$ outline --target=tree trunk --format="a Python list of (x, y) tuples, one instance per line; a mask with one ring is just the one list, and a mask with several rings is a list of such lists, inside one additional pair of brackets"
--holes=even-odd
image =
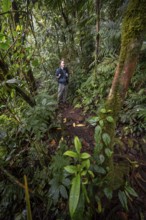
[[(113, 150), (116, 123), (120, 109), (121, 109), (124, 99), (128, 90), (131, 79), (136, 68), (137, 63), (140, 52), (141, 47), (146, 29), (146, 1), (144, 0), (138, 1), (140, 0), (130, 0), (124, 17), (122, 25), (121, 46), (119, 61), (115, 73), (111, 88), (107, 99), (105, 105), (105, 112), (101, 111), (99, 115), (100, 119), (103, 121), (102, 132), (110, 137), (109, 145), (108, 143), (108, 147), (112, 152)], [(106, 161), (104, 162), (110, 166), (108, 167), (113, 167), (113, 156), (108, 159), (104, 152), (107, 147), (103, 139), (101, 139), (102, 149), (101, 153), (105, 155)], [(111, 116), (114, 120), (114, 122), (108, 121), (106, 117)]]
[(131, 0), (129, 3), (126, 14), (125, 15), (122, 26), (121, 48), (118, 65), (116, 69), (114, 77), (108, 98), (108, 102), (112, 104), (113, 98), (114, 100), (116, 96), (119, 96), (120, 100), (119, 111), (121, 107), (124, 99), (128, 90), (131, 79), (136, 68), (137, 63), (141, 47), (143, 40), (144, 35), (146, 32), (146, 13), (145, 15), (146, 7), (146, 1), (144, 0), (140, 1), (138, 0), (134, 0), (136, 1)]
[(97, 62), (97, 58), (99, 53), (99, 36), (100, 22), (100, 0), (95, 0), (95, 5), (96, 19), (96, 36), (95, 51), (96, 54), (95, 55), (96, 58), (95, 58)]
[(29, 89), (33, 97), (35, 95), (37, 91), (37, 87), (35, 77), (34, 79), (33, 73), (31, 67), (30, 67), (28, 71), (25, 75), (25, 78), (28, 84)]

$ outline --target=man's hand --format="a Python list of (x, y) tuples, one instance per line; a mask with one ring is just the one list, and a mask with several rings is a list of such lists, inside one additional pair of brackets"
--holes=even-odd
[(59, 76), (55, 76), (58, 78), (60, 78), (61, 74), (57, 75)]

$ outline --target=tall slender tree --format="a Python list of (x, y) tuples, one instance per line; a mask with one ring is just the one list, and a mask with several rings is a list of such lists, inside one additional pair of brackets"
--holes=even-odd
[[(118, 64), (115, 73), (110, 91), (107, 99), (105, 105), (105, 109), (110, 111), (106, 114), (102, 111), (100, 116), (104, 121), (104, 127), (103, 132), (108, 134), (110, 137), (109, 149), (113, 150), (113, 144), (115, 133), (115, 127), (119, 112), (121, 108), (127, 92), (129, 87), (130, 82), (136, 68), (140, 51), (146, 32), (146, 12), (145, 14), (146, 8), (146, 0), (130, 0), (126, 11), (123, 20), (122, 25), (121, 46)], [(107, 120), (107, 115), (113, 117), (115, 123), (112, 123)], [(113, 165), (113, 159), (111, 156), (111, 165)], [(107, 147), (105, 144), (105, 148)]]

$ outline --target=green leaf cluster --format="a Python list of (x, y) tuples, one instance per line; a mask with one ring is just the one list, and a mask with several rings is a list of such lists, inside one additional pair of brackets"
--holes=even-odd
[(88, 176), (90, 176), (93, 178), (94, 178), (94, 174), (93, 173), (90, 169), (90, 159), (89, 161), (90, 156), (87, 152), (81, 153), (81, 149), (82, 147), (81, 143), (78, 137), (75, 137), (74, 139), (74, 143), (76, 152), (72, 151), (67, 151), (63, 154), (66, 156), (68, 156), (74, 159), (74, 165), (71, 165), (67, 166), (64, 168), (69, 174), (74, 175), (74, 176), (71, 181), (71, 186), (69, 200), (69, 209), (71, 217), (73, 218), (74, 215), (76, 210), (79, 203), (79, 199), (81, 195), (81, 186), (82, 186), (84, 190), (83, 191), (84, 195), (88, 202), (89, 202), (89, 200), (86, 189), (84, 185), (87, 184), (88, 184), (89, 178)]

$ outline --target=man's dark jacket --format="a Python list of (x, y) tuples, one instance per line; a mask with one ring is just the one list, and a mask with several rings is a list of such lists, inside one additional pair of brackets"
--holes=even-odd
[(60, 68), (59, 67), (56, 71), (56, 76), (59, 76), (60, 73), (60, 77), (58, 79), (58, 83), (60, 83), (66, 85), (68, 84), (69, 73), (67, 67), (62, 68), (64, 69)]

